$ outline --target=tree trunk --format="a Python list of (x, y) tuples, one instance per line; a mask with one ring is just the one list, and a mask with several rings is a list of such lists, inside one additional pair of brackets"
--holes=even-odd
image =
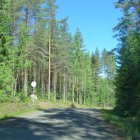
[[(26, 65), (24, 71), (24, 95), (27, 96), (28, 92), (28, 71)], [(25, 20), (26, 24), (26, 30), (28, 34), (28, 29), (29, 15), (29, 8), (28, 10), (29, 6), (29, 2), (30, 1), (26, 0), (26, 22)], [(25, 65), (27, 64), (27, 57), (25, 54)]]
[[(27, 96), (28, 94), (28, 72), (26, 67), (25, 66), (24, 75), (24, 95)], [(26, 65), (27, 61), (27, 59), (25, 62)]]
[(79, 103), (82, 104), (82, 96), (83, 95), (79, 94)]
[(54, 67), (54, 78), (53, 83), (54, 95), (54, 100), (56, 100), (56, 84), (57, 78), (56, 69)]
[(16, 95), (17, 89), (18, 76), (18, 71), (17, 71), (15, 84), (14, 87), (14, 97)]
[(78, 97), (79, 95), (78, 83), (78, 79), (76, 80), (77, 82), (76, 92), (77, 94), (77, 104), (79, 101)]
[(67, 81), (66, 77), (67, 79), (66, 74), (65, 72), (65, 100), (66, 102), (68, 98), (68, 94), (67, 90), (68, 92), (68, 86), (67, 88), (68, 84), (67, 86)]
[(29, 0), (26, 0), (26, 28), (28, 31), (28, 27), (29, 17)]
[(59, 87), (59, 91), (60, 101), (62, 98), (62, 84), (61, 77), (59, 77), (60, 79), (59, 78), (60, 83)]
[(74, 93), (75, 85), (74, 87), (75, 81), (73, 77), (73, 81), (72, 92), (72, 98), (73, 104), (75, 100), (74, 99)]
[(65, 70), (64, 69), (63, 80), (63, 100), (65, 103), (66, 95), (66, 86), (65, 88), (66, 84), (65, 82), (66, 82), (65, 74)]
[(49, 32), (49, 64), (48, 77), (48, 100), (50, 100), (50, 89), (51, 75), (51, 36)]
[(41, 70), (40, 71), (41, 84), (41, 90), (42, 94), (41, 92), (43, 99), (44, 97), (45, 89), (44, 88), (45, 84), (44, 86), (44, 70), (42, 64), (40, 67)]
[(85, 88), (84, 91), (84, 96), (83, 103), (85, 106), (86, 101), (85, 92)]

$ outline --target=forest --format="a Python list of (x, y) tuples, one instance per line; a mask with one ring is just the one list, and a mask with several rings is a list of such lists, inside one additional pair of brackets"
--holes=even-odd
[(121, 10), (123, 14), (118, 23), (114, 29), (114, 37), (116, 37), (119, 43), (117, 47), (110, 51), (104, 49), (101, 53), (96, 47), (96, 51), (91, 54), (87, 51), (84, 42), (81, 31), (77, 28), (74, 35), (69, 31), (68, 17), (61, 19), (57, 19), (56, 13), (60, 11), (55, 0), (1, 0), (0, 3), (0, 102), (26, 102), (31, 94), (33, 90), (31, 86), (31, 81), (36, 81), (37, 85), (35, 89), (35, 93), (40, 99), (69, 101), (91, 106), (114, 107), (114, 110), (120, 115), (126, 117), (140, 115), (140, 35), (140, 0), (119, 0), (115, 3), (115, 7)]
[(69, 31), (69, 26), (67, 22), (68, 18), (60, 19), (56, 18), (58, 7), (55, 3), (55, 0), (25, 0), (2, 0), (1, 4), (0, 31), (0, 40), (1, 38), (0, 47), (0, 102), (24, 102), (32, 92), (31, 82), (35, 80), (37, 84), (35, 91), (38, 97), (50, 100), (57, 100), (70, 101), (86, 105), (107, 106), (113, 106), (115, 102), (114, 86), (113, 82), (116, 72), (116, 67), (115, 56), (113, 52), (108, 52), (105, 48), (101, 54), (98, 49), (91, 54), (85, 49), (84, 40), (78, 27), (73, 37)]

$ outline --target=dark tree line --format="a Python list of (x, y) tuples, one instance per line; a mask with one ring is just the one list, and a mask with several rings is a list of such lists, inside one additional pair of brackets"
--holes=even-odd
[(118, 59), (118, 76), (117, 74), (115, 85), (116, 83), (116, 97), (117, 101), (116, 108), (115, 108), (118, 113), (119, 114), (123, 116), (134, 116), (139, 114), (140, 115), (140, 68), (140, 0), (120, 0), (116, 3), (116, 7), (122, 9), (120, 10), (124, 13), (118, 25), (114, 28), (117, 34), (116, 35), (120, 43), (119, 44), (117, 49)]

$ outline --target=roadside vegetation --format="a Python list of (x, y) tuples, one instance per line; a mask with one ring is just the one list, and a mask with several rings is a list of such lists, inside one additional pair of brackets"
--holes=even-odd
[(102, 110), (102, 114), (106, 121), (116, 126), (120, 132), (121, 132), (126, 136), (126, 140), (139, 140), (140, 138), (140, 118), (138, 116), (134, 117), (122, 117), (117, 114), (114, 110)]
[(33, 111), (38, 108), (38, 106), (35, 102), (35, 104), (25, 103), (0, 103), (0, 108), (1, 106), (0, 111), (0, 119), (5, 119), (11, 117), (13, 117), (22, 113), (24, 113), (28, 112)]
[(12, 103), (6, 102), (8, 103), (4, 102), (6, 103), (0, 103), (0, 119), (6, 119), (10, 117), (13, 117), (19, 115), (23, 113), (25, 113), (38, 110), (38, 109), (42, 109), (59, 108), (87, 108), (87, 106), (81, 105), (76, 103), (68, 102), (70, 101), (65, 102), (61, 101), (55, 101), (42, 100), (32, 103), (33, 102), (29, 101), (25, 103)]
[(119, 43), (118, 47), (115, 49), (116, 51), (118, 69), (117, 70), (117, 75), (116, 75), (114, 80), (115, 86), (115, 90), (116, 104), (113, 110), (111, 111), (104, 111), (104, 115), (106, 119), (115, 124), (127, 134), (129, 140), (139, 140), (140, 138), (140, 0), (120, 0), (116, 3), (115, 7), (119, 9), (124, 12), (123, 13), (118, 25), (113, 29), (116, 33), (116, 38), (118, 39)]

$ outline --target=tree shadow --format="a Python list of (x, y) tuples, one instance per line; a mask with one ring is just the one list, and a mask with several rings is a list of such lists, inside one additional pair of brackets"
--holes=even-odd
[(0, 122), (0, 140), (119, 140), (118, 134), (115, 130), (113, 126), (111, 126), (107, 125), (101, 117), (100, 114), (99, 110), (87, 109), (79, 109), (69, 108), (67, 109), (57, 109), (41, 110), (32, 116), (32, 114), (26, 115), (28, 116), (18, 117), (14, 117), (4, 121)]

